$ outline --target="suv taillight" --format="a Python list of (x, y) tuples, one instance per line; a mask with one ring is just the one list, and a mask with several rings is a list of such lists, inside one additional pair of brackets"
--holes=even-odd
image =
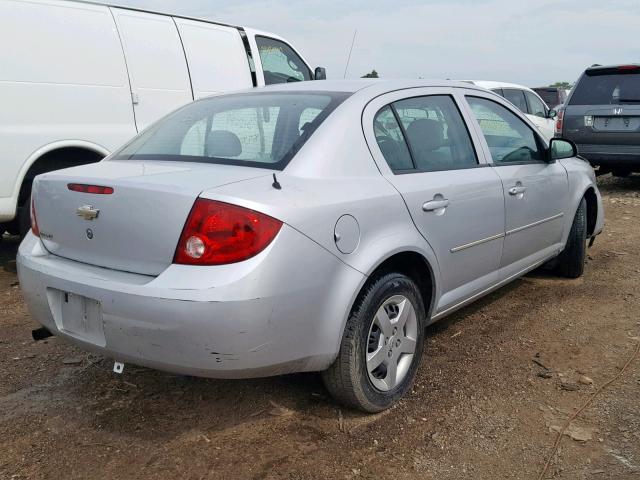
[(36, 237), (40, 237), (40, 234), (36, 216), (35, 206), (35, 202), (32, 195), (31, 202), (31, 213), (30, 217), (31, 221), (31, 228), (32, 232)]
[(217, 265), (228, 264), (243, 261), (256, 255), (265, 249), (273, 240), (281, 228), (282, 222), (264, 214), (242, 207), (222, 202), (199, 198), (195, 202), (190, 213), (177, 246), (173, 262), (177, 264), (200, 265)]
[(557, 136), (562, 134), (563, 125), (564, 109), (561, 109), (557, 111), (557, 115), (554, 132)]

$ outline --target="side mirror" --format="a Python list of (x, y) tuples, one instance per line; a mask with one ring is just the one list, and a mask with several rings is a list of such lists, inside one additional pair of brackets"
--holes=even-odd
[(554, 109), (552, 109), (548, 111), (547, 118), (551, 119), (555, 119), (557, 116), (557, 111)]
[(323, 67), (316, 67), (314, 73), (314, 79), (317, 80), (326, 80), (326, 69)]
[(574, 157), (578, 154), (576, 145), (572, 142), (568, 140), (557, 138), (551, 138), (549, 146), (549, 157), (550, 161), (552, 161)]

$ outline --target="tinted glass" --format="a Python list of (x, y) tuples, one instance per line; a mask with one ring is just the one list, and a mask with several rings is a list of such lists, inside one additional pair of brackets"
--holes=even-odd
[(416, 168), (421, 171), (437, 171), (472, 167), (477, 165), (477, 159), (470, 137), (460, 113), (451, 97), (446, 95), (429, 96), (412, 98), (396, 102), (393, 105), (402, 124)]
[(529, 108), (529, 112), (534, 115), (544, 118), (546, 117), (546, 107), (542, 101), (534, 94), (530, 92), (526, 91), (524, 93), (527, 99), (528, 104)]
[(262, 65), (266, 85), (274, 84), (310, 80), (311, 76), (310, 70), (296, 52), (290, 46), (283, 42), (271, 38), (258, 36), (256, 40)]
[(258, 93), (220, 96), (200, 100), (184, 107), (166, 117), (145, 131), (113, 156), (117, 160), (159, 160), (233, 164), (278, 169), (283, 168), (323, 121), (348, 95), (344, 93), (300, 93)]
[(544, 101), (549, 107), (555, 106), (563, 102), (559, 97), (559, 91), (555, 89), (533, 89)]
[(523, 112), (528, 113), (528, 110), (523, 91), (516, 89), (503, 89), (503, 96), (512, 103), (519, 109)]
[(636, 73), (627, 74), (584, 75), (577, 84), (570, 100), (570, 105), (597, 105), (620, 104), (640, 104), (640, 74)]
[(382, 153), (389, 166), (394, 172), (406, 170), (412, 170), (414, 167), (410, 154), (401, 129), (391, 108), (392, 107), (386, 106), (378, 112), (374, 120), (374, 130), (377, 142)]
[(528, 163), (544, 161), (544, 150), (540, 148), (535, 135), (528, 125), (516, 115), (498, 103), (480, 97), (466, 97), (481, 128), (490, 150), (494, 164), (499, 165), (519, 163)]

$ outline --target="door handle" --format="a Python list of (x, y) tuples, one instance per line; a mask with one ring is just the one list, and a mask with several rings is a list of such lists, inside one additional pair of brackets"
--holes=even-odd
[(514, 196), (522, 194), (524, 194), (526, 190), (526, 187), (519, 185), (521, 186), (516, 186), (512, 187), (508, 190), (509, 194)]
[(422, 207), (423, 211), (427, 212), (445, 208), (449, 205), (449, 200), (447, 199), (439, 199), (435, 200), (434, 198), (434, 200), (424, 203)]

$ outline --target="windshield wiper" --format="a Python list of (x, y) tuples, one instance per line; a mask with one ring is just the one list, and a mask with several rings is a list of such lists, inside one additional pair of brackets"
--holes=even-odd
[(640, 103), (640, 99), (638, 98), (619, 98), (618, 101), (620, 103)]

